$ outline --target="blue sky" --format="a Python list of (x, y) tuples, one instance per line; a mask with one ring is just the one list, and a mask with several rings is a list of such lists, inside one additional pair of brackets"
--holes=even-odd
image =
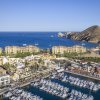
[(90, 26), (95, 25), (100, 25), (100, 0), (0, 0), (0, 31), (80, 31)]

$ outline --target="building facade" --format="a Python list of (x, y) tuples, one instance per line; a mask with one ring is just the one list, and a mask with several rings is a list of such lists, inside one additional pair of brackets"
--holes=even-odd
[(25, 80), (26, 79), (32, 77), (32, 70), (28, 67), (24, 67), (26, 68), (17, 68), (17, 70), (16, 71), (12, 77), (13, 80), (16, 81), (23, 79)]
[(28, 52), (32, 53), (39, 52), (41, 50), (37, 47), (32, 45), (27, 45), (29, 46), (18, 47), (20, 46), (9, 46), (5, 47), (5, 53), (8, 54), (15, 54), (19, 52), (22, 53)]
[(63, 46), (56, 46), (52, 47), (52, 53), (55, 54), (64, 54), (65, 52), (68, 53), (74, 53), (74, 52), (78, 53), (82, 53), (86, 52), (86, 48), (82, 46), (76, 45), (71, 47)]
[(0, 87), (5, 86), (10, 84), (10, 75), (7, 74), (5, 68), (4, 70), (1, 66), (0, 69)]

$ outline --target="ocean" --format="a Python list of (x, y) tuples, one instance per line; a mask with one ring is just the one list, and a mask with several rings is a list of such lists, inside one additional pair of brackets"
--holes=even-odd
[[(29, 45), (33, 45), (38, 44), (37, 46), (43, 49), (50, 48), (53, 46), (61, 46), (59, 45), (68, 46), (72, 46), (77, 44), (78, 45), (82, 45), (82, 42), (78, 41), (76, 41), (68, 39), (63, 38), (59, 38), (57, 35), (58, 32), (0, 32), (0, 47), (11, 46), (15, 45), (18, 46), (23, 46), (23, 44)], [(84, 46), (89, 48), (94, 47), (95, 47), (98, 45), (93, 43), (88, 43), (86, 41)]]

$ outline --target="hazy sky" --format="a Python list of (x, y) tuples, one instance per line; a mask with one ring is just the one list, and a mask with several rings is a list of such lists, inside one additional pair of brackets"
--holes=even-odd
[(93, 25), (100, 25), (100, 0), (0, 0), (0, 31), (79, 31), (83, 30), (83, 29)]

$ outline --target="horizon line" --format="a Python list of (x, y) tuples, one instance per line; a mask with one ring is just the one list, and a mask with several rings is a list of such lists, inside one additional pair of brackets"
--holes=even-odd
[(79, 31), (0, 31), (1, 32), (81, 32)]

